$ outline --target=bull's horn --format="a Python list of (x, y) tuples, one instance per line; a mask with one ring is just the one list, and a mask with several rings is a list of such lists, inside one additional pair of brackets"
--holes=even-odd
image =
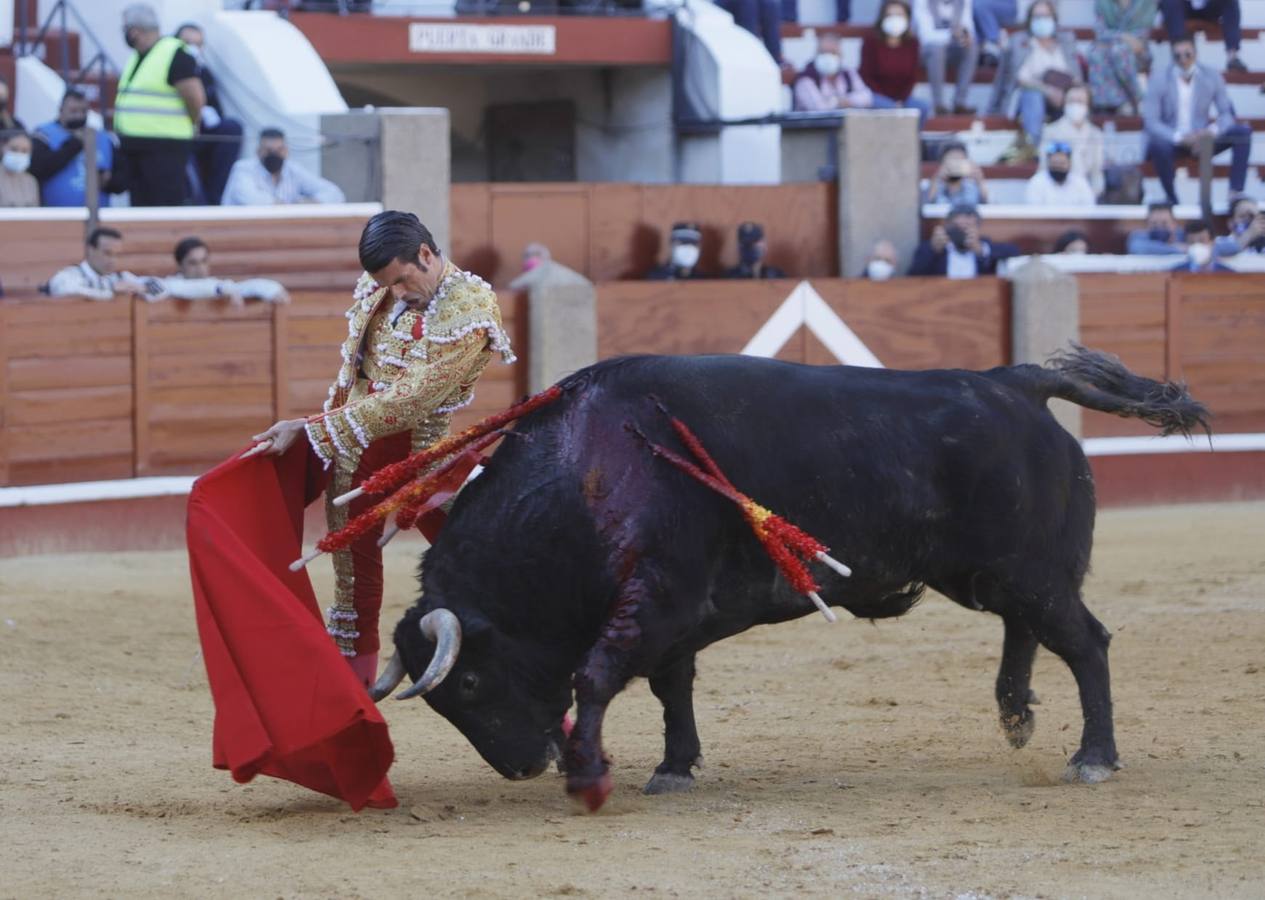
[(369, 694), (374, 702), (378, 702), (391, 693), (403, 679), (406, 671), (397, 651), (390, 658), (385, 669), (381, 675), (370, 689)]
[(397, 700), (409, 699), (428, 693), (446, 677), (454, 666), (460, 650), (462, 638), (460, 621), (454, 613), (443, 608), (433, 610), (422, 617), (418, 625), (424, 637), (436, 643), (436, 649), (428, 667), (419, 680), (406, 690), (395, 696)]

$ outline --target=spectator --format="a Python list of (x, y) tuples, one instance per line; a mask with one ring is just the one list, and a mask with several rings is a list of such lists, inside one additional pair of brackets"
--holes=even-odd
[[(84, 94), (76, 88), (69, 88), (63, 96), (56, 121), (39, 125), (33, 135), (32, 155), (30, 171), (40, 183), (42, 205), (52, 207), (76, 207), (86, 205), (86, 172), (84, 154), (84, 136), (87, 129), (88, 103)], [(92, 129), (95, 135), (96, 161), (101, 186), (109, 182), (114, 160), (114, 146), (108, 135), (99, 129)], [(103, 193), (100, 197), (100, 204), (108, 207), (110, 199)]]
[(1247, 71), (1247, 67), (1238, 56), (1241, 43), (1241, 30), (1240, 25), (1241, 13), (1239, 0), (1203, 0), (1197, 4), (1191, 0), (1160, 0), (1164, 23), (1169, 39), (1173, 44), (1186, 35), (1186, 17), (1221, 24), (1227, 56), (1226, 71)]
[(0, 133), (11, 131), (26, 131), (25, 127), (22, 122), (14, 117), (10, 108), (10, 93), (8, 83), (0, 77)]
[(718, 6), (733, 15), (735, 23), (752, 34), (764, 44), (773, 61), (779, 64), (782, 62), (781, 29), (782, 8), (780, 0), (716, 0)]
[(959, 141), (945, 143), (940, 154), (940, 166), (927, 188), (924, 202), (935, 203), (962, 204), (976, 206), (986, 203), (988, 199), (987, 184), (981, 168), (968, 157), (966, 145)]
[(1063, 233), (1056, 241), (1054, 247), (1054, 254), (1083, 255), (1089, 253), (1088, 236), (1084, 231), (1074, 229)]
[(1063, 116), (1043, 129), (1041, 140), (1044, 146), (1057, 141), (1072, 147), (1072, 172), (1084, 176), (1089, 182), (1096, 197), (1105, 189), (1105, 157), (1103, 132), (1089, 120), (1090, 94), (1084, 85), (1075, 85), (1066, 92)]
[(1171, 270), (1177, 272), (1210, 273), (1214, 272), (1230, 272), (1234, 270), (1219, 262), (1215, 257), (1211, 225), (1205, 221), (1200, 220), (1191, 223), (1186, 227), (1187, 259)]
[(185, 49), (195, 60), (198, 76), (202, 83), (206, 101), (202, 109), (198, 138), (194, 141), (193, 160), (205, 203), (212, 205), (220, 204), (230, 172), (241, 151), (243, 130), (241, 123), (235, 119), (225, 118), (214, 75), (204, 64), (204, 33), (196, 23), (187, 23), (177, 28), (176, 37), (183, 42)]
[(40, 201), (38, 181), (29, 172), (32, 150), (32, 142), (29, 136), (23, 131), (10, 132), (3, 144), (3, 155), (0, 159), (0, 207), (38, 207)]
[(281, 284), (270, 279), (252, 278), (239, 282), (211, 277), (210, 252), (206, 243), (197, 237), (186, 237), (174, 247), (173, 254), (178, 267), (178, 272), (164, 281), (164, 295), (173, 298), (190, 300), (227, 298), (233, 306), (242, 306), (245, 298), (257, 298), (269, 302), (290, 303), (290, 297)]
[(1096, 110), (1115, 113), (1126, 103), (1135, 111), (1140, 109), (1143, 95), (1139, 73), (1150, 69), (1149, 34), (1156, 18), (1157, 0), (1095, 0), (1094, 41), (1088, 50), (1088, 78)]
[(1149, 204), (1145, 229), (1132, 231), (1128, 236), (1126, 243), (1126, 252), (1131, 255), (1178, 255), (1186, 252), (1184, 233), (1178, 226), (1171, 204), (1163, 202)]
[(725, 277), (733, 279), (769, 279), (786, 278), (785, 272), (777, 267), (769, 265), (764, 262), (767, 251), (767, 244), (762, 226), (754, 222), (744, 222), (737, 228), (737, 236), (739, 252), (739, 265), (728, 270)]
[(1248, 196), (1239, 196), (1230, 203), (1229, 220), (1230, 235), (1216, 240), (1216, 252), (1218, 256), (1230, 256), (1245, 252), (1261, 254), (1265, 252), (1265, 215), (1260, 212), (1258, 202)]
[(239, 160), (233, 166), (222, 200), (224, 205), (268, 205), (302, 203), (344, 203), (344, 194), (337, 185), (311, 173), (297, 163), (288, 160), (288, 147), (284, 133), (279, 128), (264, 128), (260, 133), (256, 158)]
[(708, 277), (696, 269), (700, 252), (701, 232), (697, 224), (692, 222), (678, 222), (673, 225), (670, 237), (670, 254), (668, 262), (652, 269), (645, 276), (647, 280), (694, 280)]
[(114, 129), (120, 138), (119, 185), (130, 193), (132, 207), (177, 206), (186, 203), (186, 169), (197, 124), (201, 122), (205, 96), (195, 61), (178, 38), (161, 36), (157, 13), (147, 4), (139, 3), (128, 6), (123, 13), (124, 37), (133, 51), (120, 76), (115, 102)]
[(85, 260), (76, 265), (63, 268), (48, 281), (48, 292), (53, 296), (80, 296), (96, 300), (111, 300), (119, 293), (145, 297), (162, 294), (161, 285), (154, 279), (144, 280), (130, 273), (118, 271), (118, 257), (121, 251), (123, 236), (119, 231), (106, 227), (98, 227), (91, 232), (86, 243)]
[[(1146, 156), (1153, 164), (1170, 203), (1177, 204), (1174, 182), (1175, 158), (1190, 156), (1202, 138), (1212, 139), (1214, 156), (1228, 149), (1231, 153), (1230, 191), (1241, 194), (1245, 186), (1251, 143), (1251, 130), (1248, 125), (1236, 122), (1233, 107), (1228, 98), (1224, 78), (1211, 67), (1197, 63), (1194, 40), (1187, 36), (1177, 39), (1172, 45), (1173, 64), (1161, 73), (1152, 75), (1144, 102), (1143, 117), (1147, 140)], [(1217, 119), (1209, 120), (1209, 109), (1215, 106)]]
[(975, 111), (967, 105), (967, 93), (973, 79), (977, 61), (977, 54), (973, 20), (972, 0), (914, 0), (913, 11), (923, 64), (926, 69), (931, 88), (934, 109), (937, 114), (950, 111), (943, 103), (944, 86), (948, 65), (956, 68), (956, 81), (952, 112), (969, 115)]
[(995, 274), (998, 263), (1002, 260), (1020, 254), (1019, 248), (1011, 244), (995, 243), (979, 235), (980, 217), (975, 207), (963, 204), (953, 207), (944, 224), (935, 226), (930, 239), (919, 244), (908, 274), (912, 276), (946, 276), (953, 279), (963, 279)]
[(1000, 63), (1001, 29), (1015, 24), (1018, 18), (1018, 7), (1017, 0), (974, 0), (973, 7), (974, 22), (981, 46), (980, 65), (994, 67)]
[(1044, 206), (1095, 206), (1095, 195), (1087, 179), (1081, 174), (1072, 172), (1072, 147), (1066, 143), (1056, 142), (1047, 146), (1044, 168), (1038, 171), (1027, 183), (1025, 191), (1025, 204)]
[(912, 92), (919, 78), (919, 42), (912, 32), (910, 7), (905, 0), (888, 0), (880, 6), (880, 15), (875, 28), (864, 36), (861, 49), (859, 73), (862, 80), (873, 92), (872, 104), (874, 108), (910, 108), (919, 111), (920, 131), (930, 111), (929, 105), (924, 101), (913, 97)]
[(1012, 94), (1019, 89), (1018, 116), (1022, 130), (1017, 144), (1008, 156), (1011, 161), (1034, 159), (1044, 125), (1048, 114), (1061, 114), (1067, 89), (1082, 81), (1073, 30), (1059, 28), (1054, 5), (1048, 0), (1037, 0), (1029, 7), (1025, 33), (1013, 35), (994, 84), (990, 108), (993, 113), (1003, 113), (1009, 106)]
[(794, 105), (796, 110), (814, 112), (850, 108), (870, 108), (873, 104), (873, 95), (857, 72), (843, 66), (840, 54), (840, 41), (837, 35), (822, 33), (817, 37), (818, 53), (797, 78), (794, 85)]
[(890, 241), (883, 239), (876, 242), (861, 277), (874, 281), (887, 281), (895, 274), (898, 263), (898, 255), (894, 244)]

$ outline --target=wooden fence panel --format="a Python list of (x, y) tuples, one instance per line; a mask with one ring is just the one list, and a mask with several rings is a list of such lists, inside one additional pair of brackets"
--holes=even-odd
[(1169, 284), (1170, 300), (1177, 319), (1169, 325), (1178, 367), (1175, 377), (1186, 379), (1194, 396), (1209, 406), (1214, 415), (1214, 430), (1224, 433), (1265, 431), (1265, 280), (1258, 275), (1220, 273), (1213, 275), (1177, 274)]
[(36, 301), (0, 301), (0, 484), (31, 484), (127, 477), (133, 475), (132, 397), (133, 393), (131, 309), (129, 304), (43, 299)]
[(257, 302), (235, 309), (225, 301), (138, 303), (138, 333), (137, 475), (196, 473), (212, 467), (274, 421), (272, 324), (273, 306)]
[[(963, 280), (912, 278), (880, 282), (864, 279), (814, 280), (810, 283), (834, 311), (886, 367), (906, 369), (951, 368), (985, 369), (1010, 362), (1010, 286), (1004, 279), (991, 278)], [(805, 362), (822, 365), (838, 364), (838, 359), (819, 341), (812, 341)]]
[[(1166, 286), (1171, 276), (1167, 272), (1128, 274), (1083, 274), (1076, 276), (1079, 287), (1081, 344), (1117, 355), (1133, 372), (1155, 379), (1169, 378), (1167, 358), (1168, 316)], [(1086, 437), (1093, 437), (1154, 434), (1153, 427), (1139, 421), (1088, 410), (1083, 413), (1083, 431)]]

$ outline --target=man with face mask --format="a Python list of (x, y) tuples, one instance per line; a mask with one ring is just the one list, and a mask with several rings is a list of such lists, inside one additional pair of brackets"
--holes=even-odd
[(344, 203), (344, 194), (337, 185), (310, 172), (299, 164), (289, 160), (289, 151), (285, 135), (279, 128), (269, 127), (261, 130), (256, 158), (239, 160), (233, 166), (222, 200), (223, 205), (265, 205), (305, 203)]
[(1187, 259), (1172, 269), (1176, 272), (1210, 273), (1217, 272), (1230, 272), (1234, 270), (1222, 264), (1215, 258), (1214, 245), (1211, 226), (1205, 221), (1200, 220), (1188, 224), (1186, 228), (1187, 251)]
[(708, 277), (696, 269), (699, 260), (701, 237), (701, 231), (695, 222), (679, 222), (673, 225), (670, 237), (670, 257), (667, 263), (653, 268), (644, 276), (648, 280), (694, 280)]
[[(1143, 121), (1147, 139), (1146, 156), (1153, 164), (1170, 203), (1177, 204), (1174, 182), (1176, 159), (1192, 156), (1202, 140), (1211, 140), (1213, 156), (1231, 150), (1230, 190), (1233, 194), (1242, 192), (1246, 182), (1252, 131), (1247, 124), (1236, 121), (1234, 108), (1229, 99), (1223, 76), (1213, 68), (1197, 63), (1195, 43), (1190, 37), (1182, 37), (1172, 43), (1172, 65), (1165, 70), (1152, 72), (1143, 106)], [(1215, 108), (1215, 119), (1208, 112)]]
[(837, 35), (823, 33), (818, 38), (818, 53), (796, 79), (793, 90), (794, 108), (800, 111), (819, 112), (852, 108), (871, 108), (874, 104), (873, 94), (856, 71), (843, 65), (840, 50), (840, 41)]
[(1126, 243), (1126, 253), (1133, 255), (1178, 255), (1186, 252), (1185, 235), (1183, 231), (1178, 225), (1171, 204), (1163, 201), (1149, 204), (1146, 222), (1146, 228), (1133, 231), (1128, 235)]
[(39, 186), (37, 181), (28, 171), (31, 159), (32, 143), (31, 138), (22, 131), (9, 133), (3, 144), (3, 154), (0, 158), (0, 207), (14, 208), (19, 207), (39, 207)]
[(1067, 89), (1062, 117), (1044, 127), (1041, 137), (1041, 146), (1047, 146), (1053, 143), (1062, 143), (1071, 147), (1071, 172), (1085, 176), (1097, 197), (1104, 189), (1104, 170), (1106, 162), (1105, 145), (1102, 129), (1093, 124), (1089, 117), (1090, 110), (1089, 91), (1084, 85), (1075, 85)]
[(1025, 204), (1037, 206), (1091, 206), (1095, 204), (1094, 192), (1083, 175), (1072, 171), (1072, 148), (1068, 144), (1057, 142), (1047, 146), (1045, 160), (1046, 165), (1028, 180), (1025, 190)]
[(754, 222), (744, 222), (738, 228), (737, 232), (739, 255), (739, 265), (728, 270), (725, 277), (732, 279), (774, 279), (787, 277), (785, 272), (777, 267), (766, 264), (764, 260), (767, 252), (767, 246), (762, 226)]
[[(53, 207), (84, 206), (86, 202), (86, 174), (84, 154), (84, 139), (88, 118), (89, 106), (85, 95), (77, 88), (69, 88), (63, 96), (56, 121), (39, 125), (33, 134), (32, 155), (29, 172), (40, 182), (42, 205)], [(114, 162), (114, 146), (108, 135), (95, 128), (96, 164), (102, 186), (109, 181)], [(109, 196), (103, 193), (100, 197), (101, 206), (109, 206)]]
[[(474, 384), (495, 355), (508, 364), (515, 360), (495, 296), (487, 283), (444, 258), (428, 229), (411, 213), (387, 210), (370, 219), (359, 243), (359, 259), (365, 270), (355, 288), (341, 366), (322, 414), (279, 422), (253, 439), (259, 442), (249, 453), (283, 454), (295, 441), (305, 441), (331, 474), (326, 497), (330, 501), (352, 489), (384, 466), (438, 442), (448, 434), (453, 412), (472, 403)], [(374, 681), (379, 647), (378, 622), (383, 586), (380, 524), (346, 550), (334, 553), (335, 605), (329, 612), (328, 632), (365, 686)], [(342, 506), (327, 502), (328, 530), (335, 531), (382, 499), (371, 495)]]
[(1230, 234), (1216, 240), (1216, 253), (1220, 256), (1231, 256), (1243, 252), (1248, 253), (1265, 254), (1265, 214), (1261, 213), (1257, 201), (1247, 196), (1239, 196), (1232, 200), (1229, 209), (1229, 224)]
[(148, 4), (136, 3), (123, 11), (123, 37), (133, 52), (121, 72), (115, 102), (114, 130), (120, 137), (119, 185), (129, 192), (132, 207), (183, 206), (187, 195), (186, 167), (206, 99), (195, 61), (178, 38), (161, 35), (157, 13)]
[(201, 200), (210, 205), (216, 205), (220, 203), (232, 167), (240, 155), (243, 131), (241, 123), (235, 119), (225, 117), (214, 75), (206, 64), (204, 54), (205, 37), (201, 27), (194, 23), (185, 23), (178, 28), (175, 35), (184, 45), (185, 50), (194, 58), (206, 98), (193, 148), (193, 158), (203, 195)]
[(881, 239), (875, 243), (873, 250), (860, 277), (873, 281), (886, 281), (896, 275), (899, 258), (894, 243), (885, 239)]

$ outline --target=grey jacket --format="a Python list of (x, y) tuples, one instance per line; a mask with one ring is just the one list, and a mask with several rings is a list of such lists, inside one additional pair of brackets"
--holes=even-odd
[[(1175, 142), (1178, 108), (1177, 70), (1171, 64), (1162, 72), (1152, 74), (1142, 108), (1145, 131), (1150, 138), (1171, 144)], [(1210, 106), (1216, 106), (1216, 130), (1223, 132), (1235, 123), (1234, 109), (1228, 97), (1224, 77), (1213, 68), (1202, 64), (1196, 64), (1193, 86), (1191, 124), (1192, 130), (1199, 130), (1210, 126), (1208, 113)]]
[[(1028, 32), (1013, 33), (1003, 55), (993, 83), (993, 87), (989, 108), (990, 114), (1000, 114), (1007, 110), (1017, 85), (1019, 71), (1030, 54), (1033, 38)], [(1076, 83), (1084, 82), (1078, 56), (1074, 32), (1067, 29), (1060, 29), (1054, 34), (1059, 47), (1071, 67), (1071, 75)]]

